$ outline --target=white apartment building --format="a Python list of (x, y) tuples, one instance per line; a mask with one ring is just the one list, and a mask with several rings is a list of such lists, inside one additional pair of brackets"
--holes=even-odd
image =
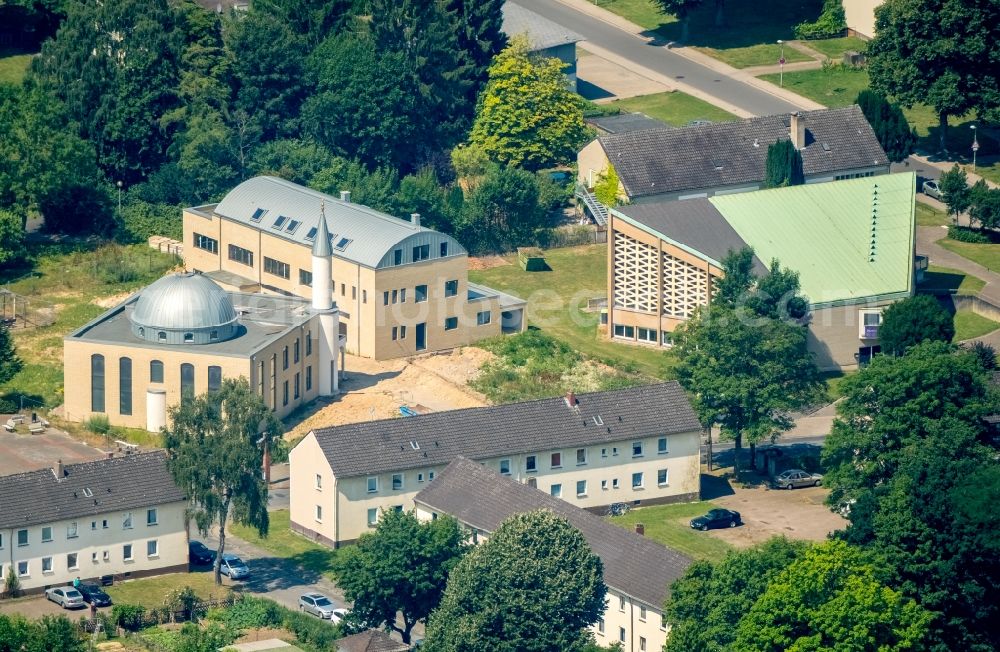
[(697, 500), (700, 489), (700, 425), (688, 399), (676, 381), (667, 383), (488, 407), (457, 410), (320, 429), (310, 432), (290, 453), (290, 512), (292, 530), (333, 547), (352, 542), (375, 526), (382, 509), (411, 510), (414, 497), (459, 455), (475, 460), (516, 481), (532, 486), (581, 508), (599, 511), (616, 502), (640, 505)]
[(165, 453), (159, 450), (64, 466), (60, 461), (52, 468), (0, 477), (0, 587), (12, 572), (18, 576), (21, 592), (36, 593), (52, 586), (65, 585), (78, 577), (84, 580), (113, 575), (116, 580), (188, 570), (188, 554), (185, 512), (187, 501), (167, 470)]
[(434, 481), (414, 497), (417, 517), (427, 521), (443, 514), (452, 516), (469, 531), (471, 540), (477, 543), (489, 537), (503, 521), (516, 514), (544, 509), (564, 518), (584, 536), (594, 553), (601, 557), (607, 593), (605, 613), (592, 628), (597, 642), (604, 647), (618, 642), (625, 652), (657, 652), (663, 649), (669, 629), (663, 615), (663, 606), (669, 594), (669, 586), (683, 574), (693, 561), (687, 556), (606, 521), (565, 501), (513, 481), (478, 463), (464, 458), (457, 458)]

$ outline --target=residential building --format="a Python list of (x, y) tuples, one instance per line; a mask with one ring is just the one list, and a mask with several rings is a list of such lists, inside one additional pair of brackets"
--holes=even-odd
[[(189, 397), (219, 389), (224, 378), (244, 378), (279, 418), (320, 396), (330, 396), (338, 392), (338, 366), (342, 368), (343, 337), (338, 336), (338, 314), (327, 282), (327, 292), (315, 292), (312, 303), (299, 297), (227, 292), (205, 275), (190, 272), (165, 276), (64, 338), (65, 377), (75, 379), (65, 387), (65, 418), (81, 422), (97, 414), (105, 415), (112, 425), (147, 429), (155, 433), (168, 423), (169, 409)], [(314, 256), (313, 268), (329, 276), (330, 256)]]
[(592, 627), (597, 643), (603, 646), (619, 643), (624, 652), (655, 652), (663, 649), (668, 633), (668, 625), (663, 615), (663, 606), (669, 594), (669, 586), (682, 576), (693, 561), (687, 556), (603, 519), (576, 506), (518, 482), (476, 462), (460, 457), (447, 466), (436, 480), (420, 491), (414, 498), (417, 516), (426, 521), (444, 514), (452, 516), (469, 531), (474, 543), (487, 538), (506, 520), (516, 514), (545, 509), (565, 519), (583, 535), (594, 553), (601, 558), (607, 591), (606, 608), (602, 618)]
[(465, 456), (580, 507), (601, 511), (612, 503), (647, 504), (696, 500), (700, 490), (700, 424), (686, 395), (675, 381), (661, 384), (479, 408), (457, 410), (318, 429), (309, 433), (290, 453), (290, 528), (316, 541), (335, 546), (351, 542), (375, 526), (380, 512), (387, 509), (412, 510), (414, 496), (456, 457)]
[(583, 40), (582, 36), (518, 4), (509, 1), (504, 3), (502, 10), (503, 14), (502, 28), (504, 33), (511, 37), (523, 34), (527, 37), (531, 53), (540, 57), (557, 58), (565, 64), (563, 71), (567, 77), (570, 88), (576, 91), (577, 67), (576, 43)]
[(335, 643), (335, 649), (339, 652), (409, 652), (410, 646), (394, 639), (381, 630), (370, 629), (365, 631), (339, 639)]
[(121, 456), (65, 466), (59, 461), (51, 468), (0, 477), (0, 582), (11, 573), (17, 574), (22, 592), (37, 593), (49, 587), (68, 584), (78, 577), (85, 580), (111, 575), (119, 579), (188, 571), (187, 501), (167, 470), (165, 452), (159, 451)]
[(666, 123), (641, 113), (622, 113), (611, 115), (603, 115), (586, 118), (587, 124), (596, 128), (599, 134), (620, 134), (638, 131), (645, 131), (653, 129), (668, 129), (672, 127)]
[(774, 259), (799, 274), (801, 293), (810, 303), (808, 343), (821, 369), (850, 369), (866, 361), (879, 350), (878, 335), (882, 309), (896, 301), (913, 295), (915, 286), (915, 174), (903, 173), (688, 200), (629, 205), (611, 209), (608, 245), (608, 336), (617, 341), (657, 346), (671, 346), (671, 333), (714, 295), (716, 281), (723, 275), (722, 262), (728, 252), (750, 246), (756, 251), (755, 271), (763, 276)]
[(330, 231), (328, 246), (332, 256), (330, 281), (346, 352), (364, 357), (387, 359), (454, 348), (505, 332), (520, 332), (525, 326), (523, 300), (468, 282), (466, 250), (452, 237), (421, 226), (419, 214), (405, 221), (350, 201), (350, 192), (343, 192), (339, 199), (281, 179), (264, 176), (247, 180), (229, 192), (220, 203), (183, 209), (185, 269), (202, 272), (227, 290), (312, 298), (318, 280), (311, 266), (311, 251), (320, 239), (317, 235), (321, 215), (325, 215)]
[(882, 0), (844, 0), (843, 5), (848, 32), (864, 38), (872, 38), (875, 34), (875, 9), (882, 4)]
[(790, 140), (801, 153), (806, 184), (844, 179), (881, 175), (889, 173), (889, 161), (861, 110), (856, 106), (758, 117), (737, 121), (672, 128), (631, 131), (600, 136), (582, 149), (578, 155), (579, 182), (592, 189), (612, 163), (620, 181), (620, 199), (631, 204), (706, 197), (752, 191), (763, 187), (768, 146), (780, 140)]

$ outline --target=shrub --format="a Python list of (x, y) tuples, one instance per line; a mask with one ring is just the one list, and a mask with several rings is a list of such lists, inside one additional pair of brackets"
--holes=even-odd
[(147, 242), (150, 236), (157, 235), (168, 237), (177, 240), (182, 240), (183, 234), (181, 211), (177, 207), (166, 204), (160, 204), (141, 201), (134, 201), (123, 207), (119, 227), (119, 237), (123, 242), (143, 243)]
[(142, 628), (146, 611), (145, 607), (141, 605), (127, 604), (117, 604), (112, 607), (111, 618), (115, 625), (124, 629), (135, 632)]
[(106, 435), (111, 431), (110, 423), (107, 415), (103, 414), (93, 414), (84, 423), (85, 428), (90, 432), (97, 434)]
[(9, 598), (13, 598), (17, 597), (20, 591), (20, 583), (18, 575), (13, 572), (8, 572), (4, 585), (4, 597)]
[(253, 597), (245, 597), (236, 602), (222, 613), (220, 620), (229, 628), (239, 630), (280, 626), (288, 613), (294, 613), (283, 608), (272, 600)]
[(333, 626), (308, 614), (286, 610), (286, 615), (283, 622), (283, 626), (294, 634), (299, 642), (309, 645), (318, 649), (329, 649), (335, 641), (341, 638), (342, 634), (339, 626)]
[(13, 414), (18, 412), (19, 408), (18, 403), (17, 403), (10, 399), (4, 398), (0, 398), (0, 413), (5, 414)]
[(952, 225), (948, 226), (948, 238), (954, 240), (968, 243), (979, 244), (988, 244), (991, 242), (988, 236), (980, 232), (967, 227)]
[(794, 34), (797, 39), (818, 39), (840, 37), (847, 26), (845, 12), (841, 0), (825, 0), (822, 12), (815, 22), (803, 22), (794, 27)]

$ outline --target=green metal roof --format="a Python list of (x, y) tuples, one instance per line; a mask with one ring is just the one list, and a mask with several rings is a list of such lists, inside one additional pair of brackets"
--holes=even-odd
[(783, 267), (799, 272), (802, 292), (814, 306), (852, 302), (866, 298), (904, 296), (911, 293), (913, 284), (915, 173), (902, 173), (711, 197), (710, 201), (745, 242), (753, 247), (758, 257), (768, 265), (776, 257)]

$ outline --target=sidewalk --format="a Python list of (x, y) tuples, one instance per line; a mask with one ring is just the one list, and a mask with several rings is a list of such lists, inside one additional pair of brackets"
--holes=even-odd
[(937, 241), (945, 237), (947, 233), (945, 228), (932, 226), (917, 227), (917, 253), (927, 255), (930, 264), (940, 267), (952, 268), (977, 277), (986, 282), (986, 286), (977, 294), (983, 299), (1000, 307), (1000, 274), (992, 271), (983, 266), (940, 246)]
[[(917, 160), (922, 163), (938, 169), (944, 172), (950, 171), (957, 161), (932, 160), (929, 156), (914, 154), (910, 157)], [(984, 180), (987, 185), (992, 188), (1000, 188), (1000, 185), (997, 184), (974, 173), (965, 166), (958, 164), (965, 169), (969, 185), (971, 186), (980, 180)]]

